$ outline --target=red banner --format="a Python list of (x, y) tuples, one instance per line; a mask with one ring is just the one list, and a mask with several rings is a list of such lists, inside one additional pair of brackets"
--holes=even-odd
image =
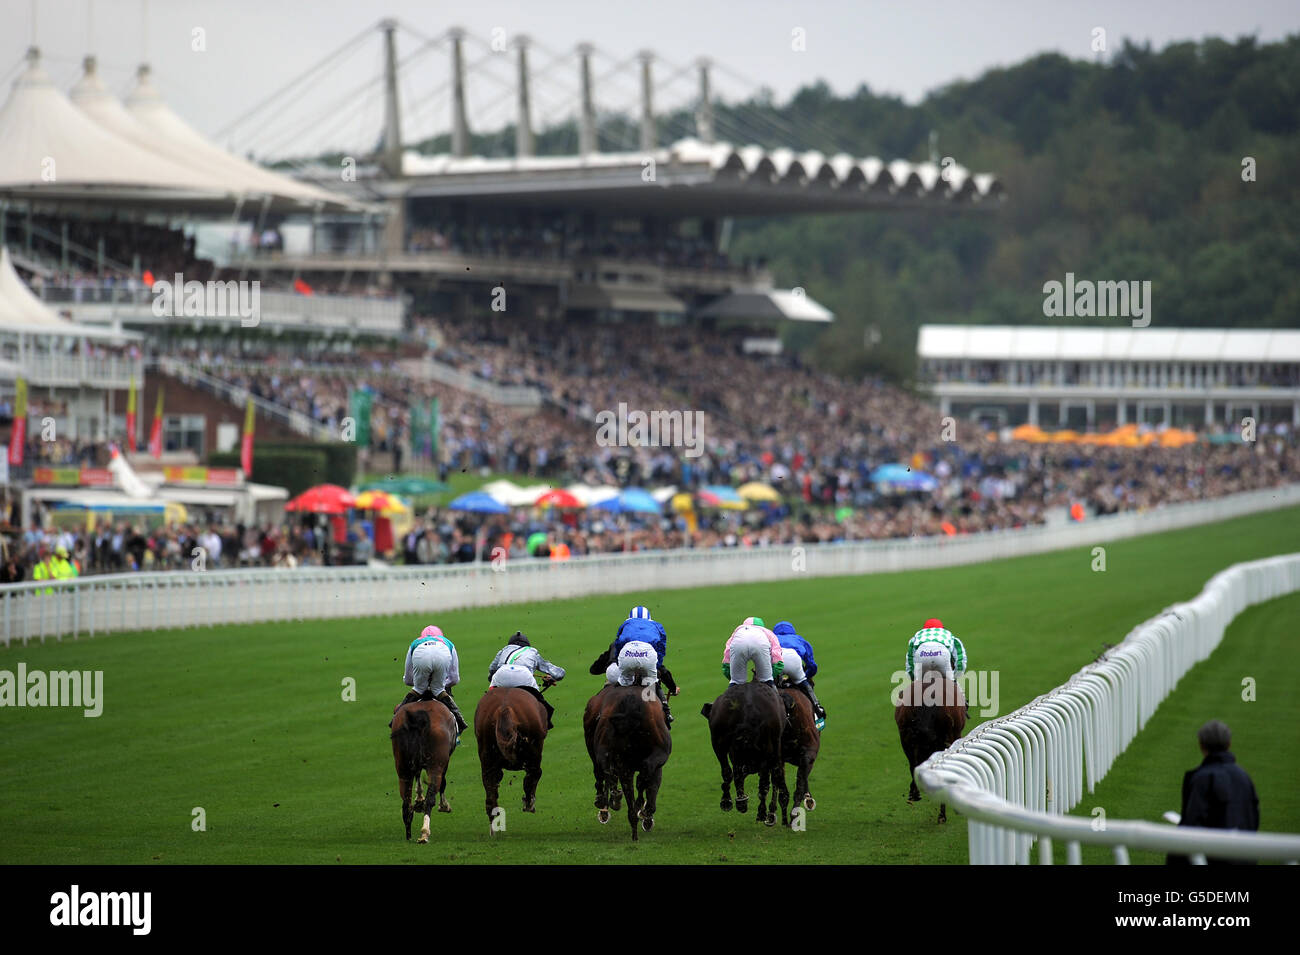
[(130, 379), (126, 415), (127, 445), (128, 450), (132, 452), (136, 451), (137, 419), (137, 396), (135, 379), (133, 374)]
[(151, 428), (148, 448), (149, 454), (155, 458), (161, 458), (163, 441), (162, 434), (163, 424), (162, 420), (163, 410), (163, 393), (160, 381), (156, 402), (155, 412)]
[(251, 397), (247, 400), (246, 414), (241, 444), (241, 466), (246, 477), (250, 477), (252, 472), (255, 417), (254, 406)]
[(28, 408), (27, 395), (27, 384), (25, 379), (19, 377), (15, 383), (15, 397), (13, 417), (8, 454), (8, 464), (16, 466), (23, 465), (26, 434), (26, 428)]

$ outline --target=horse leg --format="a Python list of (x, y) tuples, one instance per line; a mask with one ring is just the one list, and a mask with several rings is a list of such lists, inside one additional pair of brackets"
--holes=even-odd
[[(775, 825), (775, 812), (776, 794), (772, 779), (772, 770), (768, 768), (760, 770), (758, 774), (759, 796), (759, 802), (756, 814), (756, 821), (769, 826)], [(770, 808), (767, 804), (769, 789), (771, 789), (772, 804)]]
[(946, 823), (946, 804), (941, 803), (938, 817), (938, 823)]
[(720, 804), (721, 811), (730, 811), (732, 807), (732, 801), (730, 791), (730, 787), (732, 780), (732, 774), (726, 751), (715, 746), (715, 753), (721, 768), (721, 781), (722, 796)]
[(523, 783), (523, 811), (535, 814), (535, 799), (536, 791), (542, 772), (539, 754), (535, 761), (526, 765)]
[(423, 822), (417, 844), (425, 844), (429, 842), (431, 828), (430, 809), (430, 803), (435, 799), (437, 788), (435, 781), (435, 770), (432, 764), (427, 767), (428, 779), (428, 785), (423, 797), (422, 804)]
[(911, 781), (908, 799), (909, 802), (918, 802), (922, 799), (915, 781), (914, 772), (914, 767), (912, 767)]
[[(778, 762), (774, 771), (775, 781), (780, 799), (782, 826), (789, 825), (789, 813), (790, 795), (787, 787), (783, 762)], [(775, 814), (774, 811), (771, 815), (771, 824), (775, 825)]]
[(633, 771), (627, 770), (621, 775), (620, 780), (623, 797), (627, 803), (627, 814), (632, 833), (633, 842), (638, 841), (637, 824), (637, 811), (634, 798), (634, 786)]
[(643, 789), (642, 806), (640, 812), (643, 830), (649, 832), (654, 826), (654, 816), (657, 806), (657, 793), (661, 783), (662, 775), (662, 764), (648, 773), (642, 772), (640, 781)]
[(742, 815), (747, 813), (749, 797), (744, 788), (745, 784), (746, 774), (743, 768), (737, 765), (733, 767), (733, 777), (736, 794), (736, 811)]
[(798, 768), (796, 784), (796, 793), (793, 801), (795, 805), (802, 805), (806, 810), (811, 811), (815, 809), (816, 802), (810, 792), (809, 780), (811, 768), (811, 764), (806, 758), (801, 760)]
[(402, 801), (402, 816), (406, 834), (407, 842), (411, 837), (411, 825), (414, 814), (411, 804), (411, 795), (412, 783), (410, 779), (399, 779), (399, 788)]
[(494, 812), (498, 805), (499, 793), (499, 786), (504, 774), (497, 759), (485, 759), (482, 764), (481, 776), (485, 792), (485, 806), (490, 824), (493, 819)]

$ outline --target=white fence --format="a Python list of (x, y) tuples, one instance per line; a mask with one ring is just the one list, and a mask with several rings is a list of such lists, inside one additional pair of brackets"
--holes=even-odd
[(1088, 819), (1065, 816), (1103, 776), (1185, 674), (1219, 645), (1230, 622), (1249, 606), (1300, 590), (1300, 553), (1235, 565), (1215, 576), (1195, 600), (1177, 604), (1133, 630), (1123, 642), (1064, 684), (1007, 716), (985, 722), (943, 752), (935, 754), (915, 771), (918, 784), (935, 800), (947, 802), (968, 816), (970, 862), (1028, 864), (1033, 841), (1038, 839), (1040, 863), (1052, 864), (1052, 838), (1065, 839), (1067, 863), (1079, 864), (1081, 843), (1111, 846), (1116, 863), (1128, 864), (1128, 848), (1177, 853), (1204, 864), (1205, 856), (1278, 861), (1300, 861), (1300, 835), (1250, 834), (1107, 819), (1099, 829)]
[(0, 586), (0, 620), (4, 641), (89, 636), (110, 632), (280, 620), (335, 618), (438, 612), (463, 608), (647, 590), (935, 568), (1094, 545), (1131, 536), (1196, 525), (1300, 503), (1300, 484), (1102, 519), (1084, 523), (964, 536), (809, 545), (800, 552), (792, 548), (679, 550), (583, 558), (562, 562), (528, 559), (507, 561), (494, 570), (490, 563), (386, 568), (359, 567), (183, 571), (108, 575)]

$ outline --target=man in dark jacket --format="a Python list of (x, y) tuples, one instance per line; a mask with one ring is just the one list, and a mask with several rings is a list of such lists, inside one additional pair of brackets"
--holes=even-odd
[[(1198, 741), (1204, 758), (1200, 766), (1186, 773), (1182, 784), (1182, 804), (1180, 825), (1248, 831), (1257, 831), (1259, 827), (1258, 797), (1250, 777), (1236, 762), (1235, 757), (1229, 750), (1231, 735), (1228, 725), (1213, 719), (1198, 730)], [(1235, 860), (1207, 858), (1208, 864), (1252, 864)], [(1169, 864), (1187, 864), (1186, 857), (1169, 855)]]

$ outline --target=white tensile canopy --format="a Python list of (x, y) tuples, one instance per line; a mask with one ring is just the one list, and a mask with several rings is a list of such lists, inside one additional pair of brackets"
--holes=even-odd
[(0, 332), (18, 332), (30, 334), (44, 334), (103, 339), (118, 339), (139, 337), (132, 334), (105, 328), (81, 325), (64, 319), (42, 302), (25, 284), (14, 269), (7, 248), (0, 247)]
[(37, 50), (28, 52), (28, 67), (15, 82), (11, 93), (0, 112), (0, 190), (20, 190), (37, 195), (74, 195), (97, 190), (105, 193), (167, 190), (201, 199), (225, 198), (230, 191), (218, 179), (199, 170), (189, 169), (125, 140), (78, 110), (41, 67)]
[(229, 185), (240, 191), (290, 199), (311, 206), (318, 204), (334, 207), (361, 208), (358, 204), (345, 197), (266, 169), (230, 153), (208, 140), (168, 107), (151, 80), (149, 66), (140, 66), (137, 75), (137, 86), (128, 97), (123, 112), (133, 119), (148, 138), (146, 143), (180, 160), (211, 171)]
[(85, 73), (68, 96), (57, 88), (40, 64), (39, 52), (32, 48), (27, 55), (28, 64), (0, 111), (0, 193), (23, 197), (131, 201), (157, 205), (230, 209), (240, 199), (271, 204), (280, 212), (318, 208), (360, 210), (366, 207), (348, 198), (261, 167), (224, 151), (198, 133), (167, 106), (150, 80), (148, 66), (140, 67), (138, 84), (125, 107), (102, 83), (93, 57), (86, 58)]

